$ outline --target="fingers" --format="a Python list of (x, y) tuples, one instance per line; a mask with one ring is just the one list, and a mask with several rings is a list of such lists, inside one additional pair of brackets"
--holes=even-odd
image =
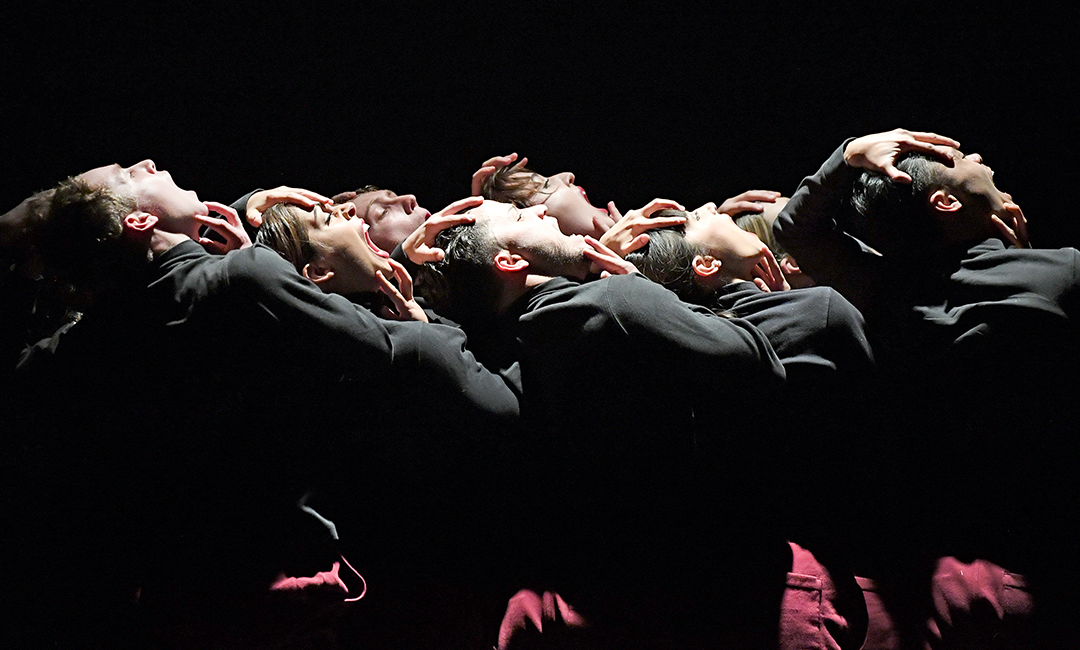
[(387, 295), (394, 304), (399, 314), (407, 310), (406, 300), (398, 288), (383, 275), (382, 271), (376, 271), (376, 279), (378, 283), (380, 291)]
[[(251, 245), (251, 240), (239, 222), (239, 219), (235, 212), (226, 206), (220, 206), (220, 204), (213, 204), (214, 209), (224, 208), (225, 221), (213, 217), (198, 215), (193, 216), (196, 221), (222, 236), (226, 241), (222, 246), (219, 241), (210, 246), (216, 251), (223, 253), (233, 249), (243, 248)], [(208, 203), (208, 207), (212, 206)]]
[(724, 202), (723, 207), (723, 213), (730, 215), (735, 215), (743, 213), (760, 213), (764, 211), (764, 207), (761, 203), (757, 202), (741, 200), (739, 201), (733, 201), (730, 199)]
[(767, 286), (769, 291), (779, 291), (787, 288), (783, 274), (771, 251), (767, 247), (763, 247), (762, 253), (762, 257), (757, 266), (753, 267), (758, 279), (762, 280)]
[(650, 240), (649, 235), (644, 233), (635, 237), (628, 243), (623, 251), (623, 255), (637, 250), (644, 247)]
[(228, 252), (228, 250), (225, 245), (218, 241), (203, 237), (200, 237), (198, 241), (199, 244), (213, 253), (222, 255)]
[(645, 218), (633, 221), (631, 228), (632, 232), (636, 234), (643, 231), (677, 225), (685, 223), (687, 219), (684, 217), (665, 217), (661, 218)]
[[(313, 207), (317, 204), (322, 204), (326, 205), (334, 203), (332, 199), (310, 190), (298, 188), (280, 188), (289, 190), (288, 194), (290, 198), (296, 201), (308, 201), (312, 204), (306, 207)], [(354, 198), (357, 193), (353, 192), (350, 198)]]
[[(320, 194), (309, 190), (284, 186), (280, 186), (276, 188), (257, 192), (249, 198), (246, 208), (246, 218), (253, 227), (260, 227), (262, 223), (262, 212), (271, 206), (280, 203), (288, 203), (300, 206), (307, 211), (318, 205), (332, 206), (334, 201)], [(355, 196), (355, 192), (346, 193)]]
[(233, 224), (230, 224), (226, 221), (212, 217), (199, 215), (195, 215), (194, 220), (201, 224), (206, 226), (211, 230), (219, 234), (228, 239), (236, 237), (236, 232), (233, 228)]
[(1028, 236), (1027, 225), (1027, 221), (1019, 205), (1007, 200), (1004, 204), (1005, 208), (1013, 218), (1013, 226), (1018, 242), (1018, 246), (1026, 248), (1030, 248), (1030, 242)]
[(898, 130), (906, 133), (916, 140), (922, 142), (939, 145), (942, 145), (955, 148), (959, 148), (960, 144), (959, 142), (951, 138), (930, 132), (909, 131), (901, 129)]
[(728, 201), (759, 202), (767, 202), (772, 203), (781, 197), (781, 193), (777, 191), (749, 190), (728, 199)]
[[(500, 168), (508, 166), (518, 158), (517, 152), (504, 156), (497, 156), (487, 159), (481, 166), (472, 176), (471, 190), (472, 196), (479, 196), (482, 194), (483, 184), (486, 179), (493, 174)], [(523, 166), (527, 162), (527, 158), (523, 158), (516, 166)]]
[(1000, 233), (1001, 233), (1010, 244), (1017, 247), (1022, 247), (1014, 230), (1008, 226), (1005, 222), (996, 215), (991, 215), (991, 220)]
[(411, 277), (403, 265), (392, 259), (387, 259), (393, 270), (398, 285), (398, 289), (405, 300), (410, 301), (414, 300), (413, 289), (413, 282)]
[(599, 241), (587, 235), (583, 241), (591, 248), (586, 248), (583, 252), (585, 256), (593, 262), (600, 271), (607, 271), (613, 274), (625, 274), (633, 272), (637, 270), (635, 266), (620, 257), (610, 249)]
[(502, 156), (496, 156), (489, 159), (483, 163), (482, 167), (492, 167), (493, 171), (497, 167), (503, 167), (508, 165), (518, 158), (518, 154), (515, 152), (508, 155)]
[(609, 201), (608, 206), (608, 211), (611, 216), (616, 222), (623, 218), (623, 215), (619, 211), (615, 205), (613, 201)]
[(351, 200), (357, 196), (357, 192), (353, 191), (347, 191), (335, 195), (330, 199), (336, 204)]
[(472, 196), (481, 196), (483, 192), (483, 182), (496, 171), (496, 168), (492, 166), (483, 166), (475, 172), (472, 177), (471, 190)]
[(238, 227), (241, 226), (237, 212), (232, 207), (212, 201), (208, 201), (203, 203), (209, 210), (225, 216), (228, 222)]
[(653, 200), (643, 208), (642, 207), (641, 213), (647, 217), (660, 210), (667, 209), (685, 210), (685, 208), (677, 202), (665, 199), (660, 199), (658, 198)]
[(426, 233), (431, 235), (432, 237), (439, 232), (453, 226), (471, 223), (475, 222), (475, 216), (466, 214), (464, 215), (451, 214), (451, 215), (438, 216), (429, 218), (422, 227)]
[(444, 208), (433, 215), (432, 218), (456, 214), (462, 210), (467, 208), (476, 207), (482, 204), (484, 199), (479, 196), (475, 195), (454, 202)]
[(893, 180), (902, 183), (909, 184), (913, 181), (910, 176), (896, 167), (891, 163), (884, 166), (883, 170), (886, 175)]
[(951, 163), (955, 157), (954, 151), (946, 146), (931, 144), (916, 140), (908, 140), (899, 143), (902, 151), (914, 151), (932, 155), (940, 159), (944, 162)]

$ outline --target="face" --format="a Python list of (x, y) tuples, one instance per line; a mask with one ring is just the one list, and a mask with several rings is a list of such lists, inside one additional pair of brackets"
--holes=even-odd
[(559, 229), (559, 223), (547, 214), (547, 206), (537, 205), (521, 209), (509, 204), (486, 200), (483, 204), (467, 212), (479, 220), (489, 220), (494, 236), (501, 246), (513, 253), (520, 255), (529, 262), (530, 272), (542, 275), (571, 275), (582, 277), (588, 272), (589, 262), (582, 253), (586, 247), (582, 234), (566, 235)]
[(728, 215), (717, 212), (714, 204), (708, 204), (688, 213), (686, 225), (686, 239), (708, 251), (711, 255), (735, 271), (747, 264), (753, 265), (760, 261), (767, 248), (755, 234), (740, 229)]
[(369, 236), (374, 243), (384, 250), (392, 250), (425, 221), (430, 215), (430, 211), (418, 206), (414, 195), (399, 195), (387, 190), (379, 190), (360, 194), (349, 202), (355, 206), (357, 215), (370, 226)]
[(534, 174), (534, 179), (541, 184), (532, 200), (533, 205), (546, 205), (548, 215), (556, 219), (562, 232), (568, 234), (588, 235), (598, 238), (614, 224), (614, 220), (605, 209), (595, 207), (590, 203), (585, 191), (574, 183), (575, 176), (567, 171), (550, 177)]
[(325, 266), (334, 273), (332, 284), (328, 286), (335, 292), (345, 294), (376, 291), (378, 286), (375, 271), (382, 271), (384, 276), (390, 277), (393, 271), (388, 261), (389, 254), (372, 242), (368, 234), (370, 226), (362, 219), (355, 217), (355, 209), (350, 202), (327, 211), (318, 205), (310, 211), (304, 211), (294, 206), (307, 226), (309, 238), (322, 255), (317, 264)]
[(116, 164), (97, 168), (82, 174), (78, 177), (93, 187), (108, 187), (122, 194), (135, 197), (138, 210), (158, 217), (157, 228), (169, 232), (185, 234), (194, 238), (198, 236), (199, 224), (191, 218), (196, 215), (208, 216), (208, 208), (199, 199), (196, 192), (180, 189), (167, 171), (158, 170), (152, 160), (145, 160), (130, 167), (121, 167)]
[(944, 173), (952, 190), (959, 192), (961, 202), (967, 204), (979, 214), (1000, 213), (1004, 210), (1003, 203), (1012, 200), (1010, 195), (999, 190), (994, 183), (992, 169), (984, 163), (980, 154), (964, 154), (954, 149), (956, 156), (951, 166), (944, 166)]

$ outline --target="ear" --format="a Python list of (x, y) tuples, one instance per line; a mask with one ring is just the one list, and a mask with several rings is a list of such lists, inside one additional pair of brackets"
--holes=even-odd
[(506, 250), (502, 250), (495, 255), (494, 260), (494, 264), (498, 270), (506, 272), (516, 272), (525, 270), (529, 266), (529, 262), (524, 258), (519, 255), (510, 252)]
[(963, 207), (962, 204), (956, 196), (943, 190), (937, 190), (931, 194), (928, 200), (931, 208), (939, 212), (957, 212)]
[(144, 234), (152, 230), (158, 221), (158, 217), (148, 213), (140, 211), (134, 211), (123, 218), (122, 226), (124, 231), (127, 235)]
[(692, 262), (692, 267), (696, 275), (705, 278), (715, 275), (720, 269), (722, 265), (721, 261), (710, 255), (696, 255)]
[(333, 270), (319, 262), (307, 263), (302, 270), (302, 275), (318, 285), (328, 281), (334, 276)]

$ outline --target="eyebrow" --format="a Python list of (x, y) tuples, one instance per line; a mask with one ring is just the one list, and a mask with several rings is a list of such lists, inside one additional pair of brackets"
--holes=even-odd
[(373, 206), (377, 203), (382, 206), (385, 206), (389, 200), (396, 198), (396, 194), (389, 190), (384, 190), (386, 195), (381, 195), (376, 197), (369, 202), (365, 208), (363, 215), (359, 217), (367, 222)]

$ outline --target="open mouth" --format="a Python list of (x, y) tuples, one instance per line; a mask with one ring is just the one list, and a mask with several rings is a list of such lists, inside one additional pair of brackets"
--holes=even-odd
[(369, 232), (370, 226), (364, 222), (363, 227), (363, 232), (364, 240), (376, 255), (385, 258), (389, 258), (390, 254), (380, 248), (370, 239)]
[(604, 208), (599, 208), (592, 205), (585, 190), (581, 186), (576, 186), (578, 190), (589, 204), (593, 208), (608, 214), (608, 211)]

